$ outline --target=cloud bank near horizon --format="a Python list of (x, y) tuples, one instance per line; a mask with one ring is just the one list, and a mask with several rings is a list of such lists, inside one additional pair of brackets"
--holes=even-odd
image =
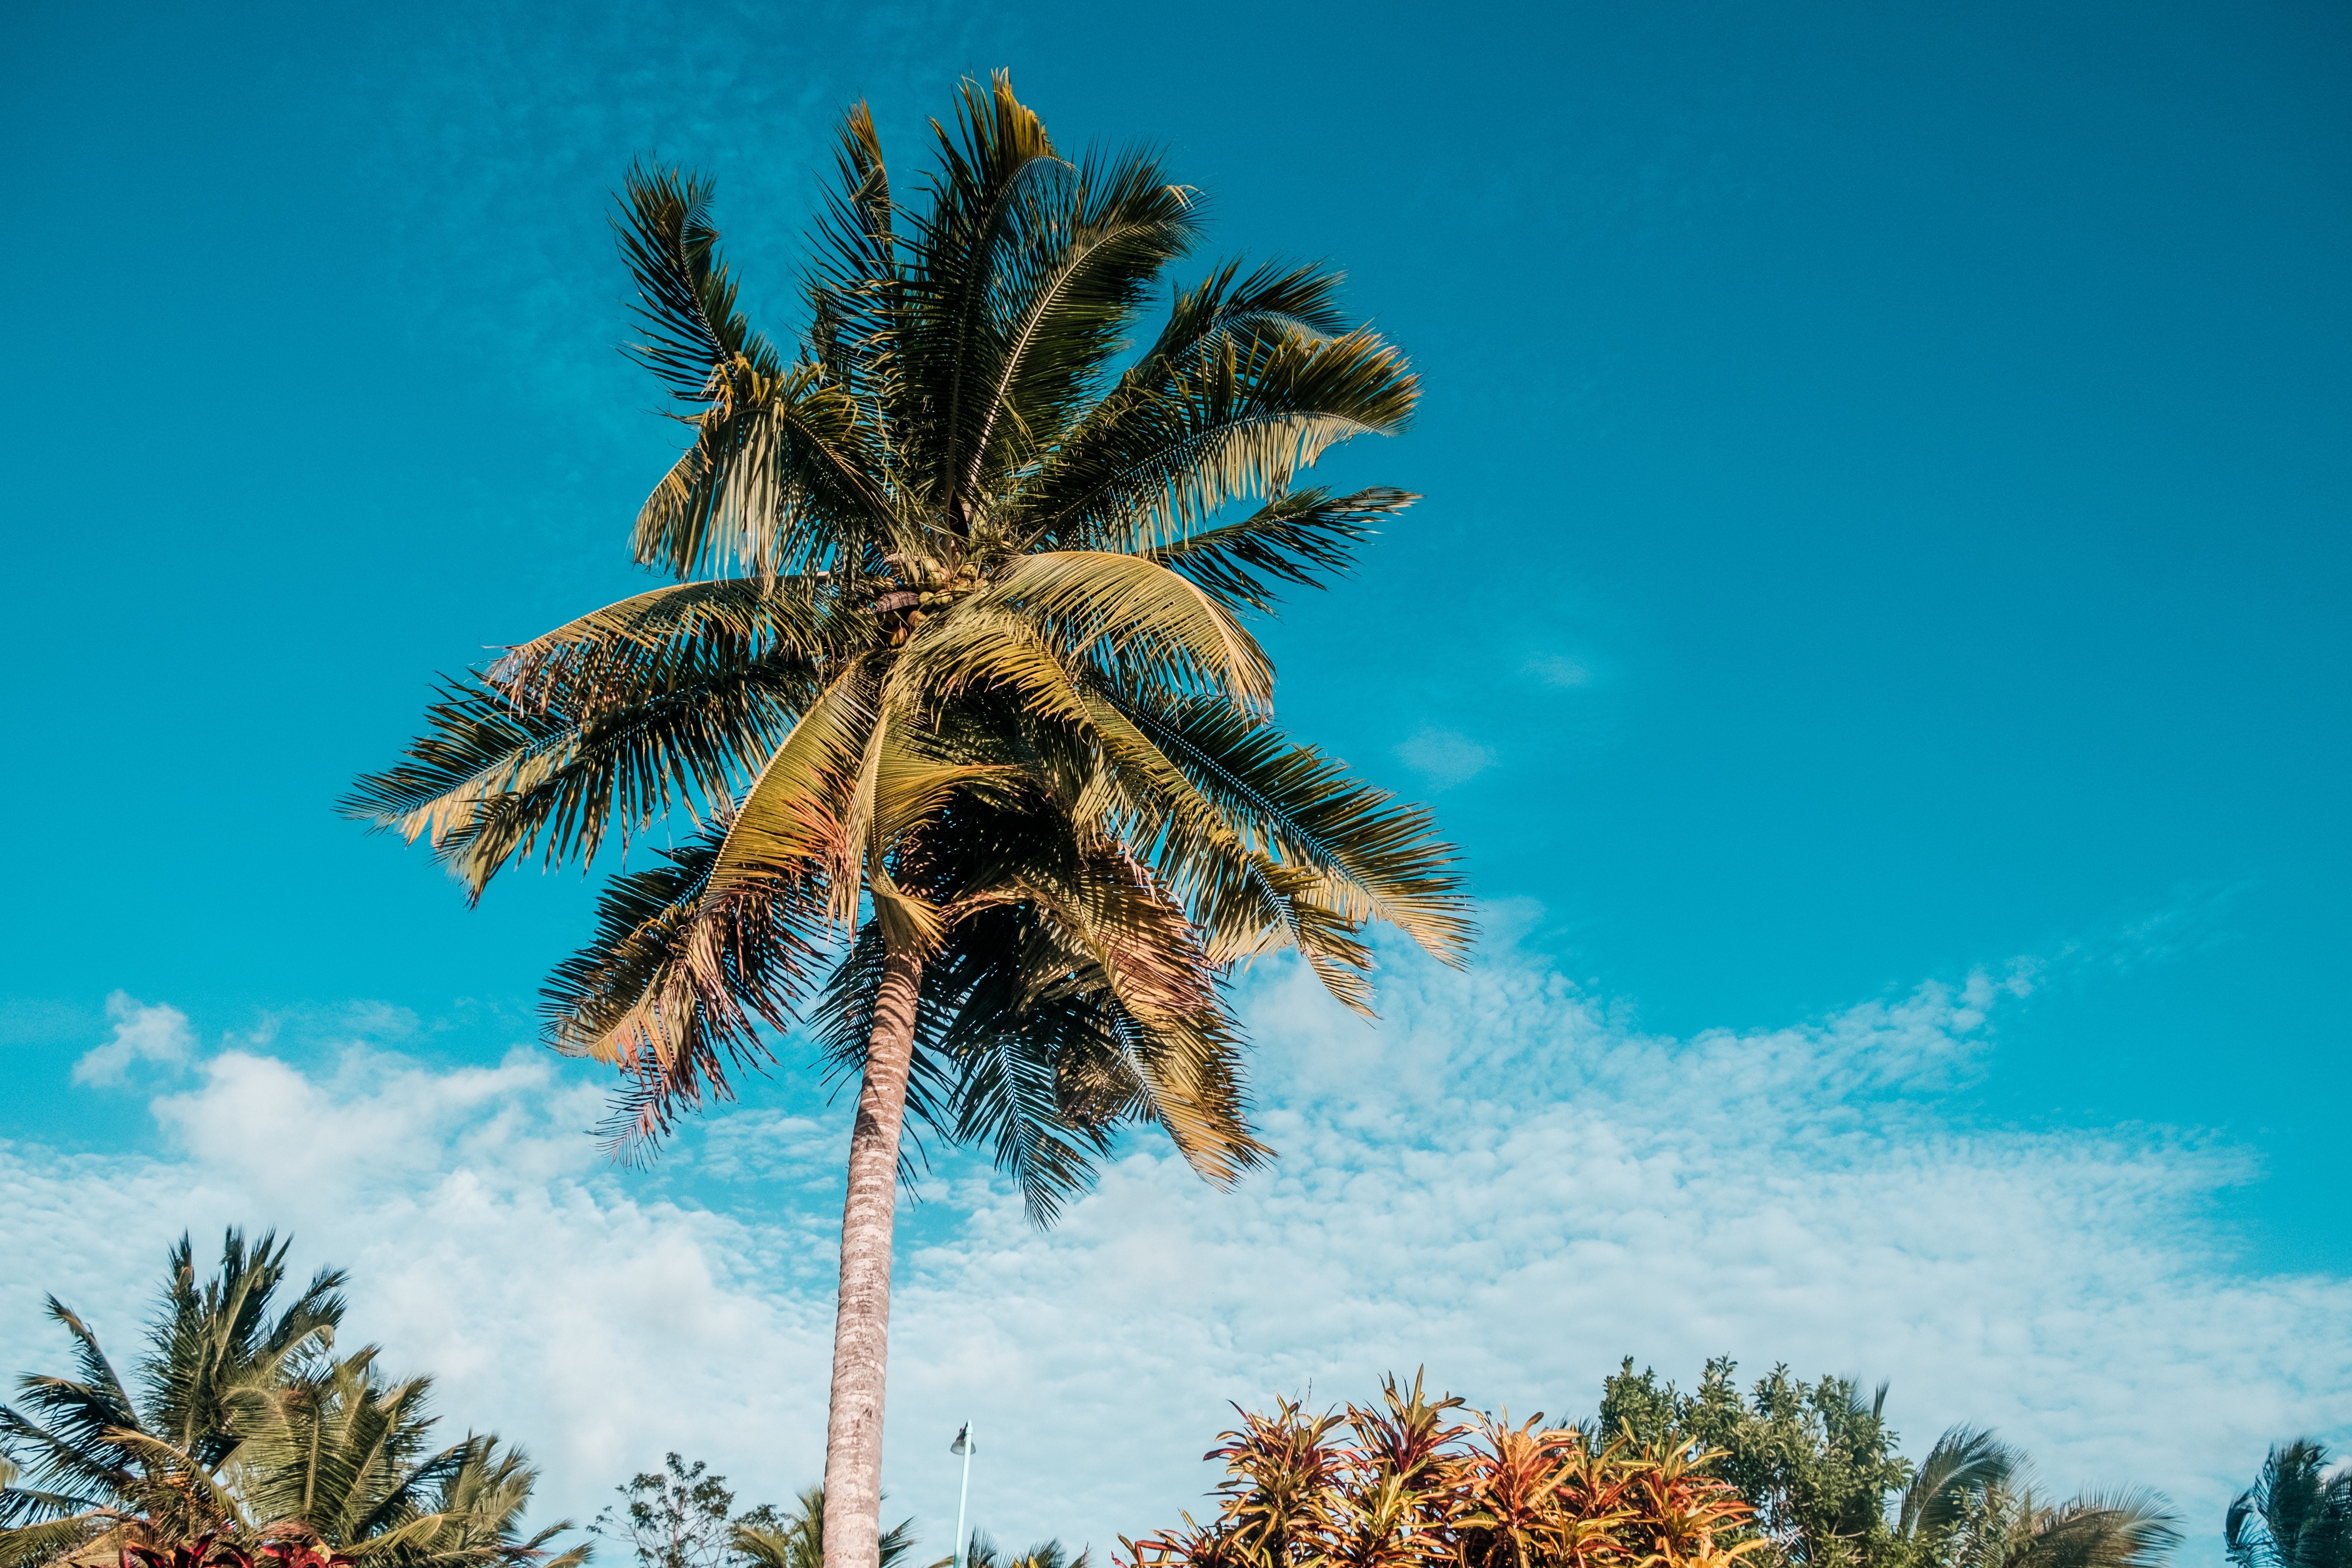
[[(1990, 1425), (2029, 1447), (2053, 1489), (2147, 1483), (2167, 1489), (2186, 1516), (2185, 1563), (2217, 1560), (2220, 1510), (2274, 1438), (2342, 1435), (2352, 1373), (2352, 1279), (2242, 1274), (2202, 1205), (2254, 1169), (2246, 1151), (2163, 1130), (2044, 1132), (1967, 1128), (1938, 1109), (1948, 1089), (1977, 1072), (2000, 1010), (2035, 984), (2032, 964), (1856, 1005), (1811, 1024), (1665, 1039), (1574, 985), (1539, 954), (1498, 943), (1466, 974), (1402, 956), (1382, 975), (1386, 1023), (1371, 1030), (1330, 1005), (1295, 968), (1265, 969), (1246, 994), (1266, 1134), (1284, 1157), (1233, 1194), (1202, 1188), (1160, 1143), (1137, 1140), (1053, 1233), (1030, 1230), (1010, 1189), (979, 1163), (947, 1158), (902, 1227), (889, 1411), (892, 1501), (939, 1542), (952, 1521), (956, 1425), (979, 1421), (975, 1522), (1011, 1542), (1055, 1534), (1097, 1546), (1171, 1522), (1212, 1481), (1198, 1458), (1238, 1399), (1363, 1397), (1383, 1372), (1416, 1368), (1481, 1405), (1580, 1417), (1622, 1354), (1688, 1382), (1709, 1354), (1891, 1380), (1896, 1422), (1915, 1453), (1953, 1421)], [(450, 1424), (492, 1427), (529, 1447), (544, 1467), (546, 1513), (587, 1521), (614, 1484), (673, 1449), (711, 1460), (747, 1500), (781, 1500), (819, 1474), (844, 1111), (782, 1091), (710, 1120), (651, 1178), (606, 1169), (580, 1131), (598, 1119), (601, 1086), (520, 1046), (494, 1065), (456, 1068), (360, 1037), (305, 1054), (244, 1038), (204, 1055), (175, 1010), (121, 1001), (76, 1081), (148, 1077), (158, 1142), (129, 1157), (2, 1142), (0, 1356), (9, 1372), (51, 1368), (64, 1349), (39, 1314), (47, 1290), (82, 1309), (128, 1360), (168, 1240), (235, 1224), (294, 1232), (306, 1266), (335, 1260), (355, 1275), (349, 1342), (382, 1341), (394, 1368), (436, 1372)]]

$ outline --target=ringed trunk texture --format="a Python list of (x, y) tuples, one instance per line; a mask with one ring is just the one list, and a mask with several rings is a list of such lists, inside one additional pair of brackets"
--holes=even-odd
[(918, 953), (893, 952), (886, 957), (850, 1147), (840, 1258), (840, 1278), (828, 1419), (822, 1535), (824, 1568), (878, 1568), (884, 1402), (897, 1171), (923, 960)]

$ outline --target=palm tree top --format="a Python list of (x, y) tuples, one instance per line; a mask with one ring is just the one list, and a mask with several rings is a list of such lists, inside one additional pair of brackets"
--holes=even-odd
[(1106, 549), (1134, 552), (1169, 544), (1235, 496), (1278, 493), (1332, 441), (1404, 427), (1418, 391), (1401, 353), (1339, 310), (1339, 274), (1318, 266), (1222, 267), (1174, 298), (1163, 328), (1137, 353), (1133, 336), (1164, 272), (1199, 242), (1198, 194), (1170, 180), (1154, 154), (1138, 150), (1062, 154), (1003, 76), (963, 85), (952, 126), (933, 121), (938, 166), (910, 203), (895, 197), (871, 115), (860, 105), (845, 119), (837, 149), (839, 180), (819, 225), (801, 340), (787, 356), (748, 322), (718, 247), (706, 179), (641, 164), (629, 174), (615, 226), (637, 286), (646, 338), (633, 351), (684, 406), (700, 438), (646, 503), (635, 530), (638, 560), (677, 574), (903, 576), (892, 565), (954, 566), (1043, 550)]

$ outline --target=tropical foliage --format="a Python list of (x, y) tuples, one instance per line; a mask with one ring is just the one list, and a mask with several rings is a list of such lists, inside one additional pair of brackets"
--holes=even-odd
[(1600, 1441), (1587, 1429), (1482, 1415), (1459, 1420), (1460, 1398), (1429, 1398), (1417, 1377), (1409, 1391), (1390, 1378), (1379, 1404), (1315, 1415), (1285, 1400), (1266, 1414), (1248, 1413), (1207, 1457), (1225, 1466), (1213, 1520), (1124, 1543), (1133, 1568), (1677, 1568), (1727, 1564), (1761, 1549), (1762, 1541), (1733, 1542), (1750, 1512), (1727, 1483), (1706, 1474), (1685, 1446)]
[[(788, 1510), (763, 1503), (738, 1513), (725, 1477), (709, 1472), (704, 1460), (688, 1463), (671, 1451), (660, 1470), (640, 1474), (616, 1489), (624, 1500), (619, 1511), (608, 1506), (590, 1527), (593, 1532), (627, 1545), (639, 1568), (822, 1568), (824, 1489), (805, 1488)], [(907, 1520), (880, 1535), (881, 1568), (897, 1568), (915, 1548), (912, 1520)]]
[(624, 1074), (616, 1146), (641, 1149), (728, 1084), (808, 1002), (832, 1071), (856, 1079), (826, 1468), (828, 1561), (868, 1568), (876, 1562), (891, 1228), (904, 1116), (991, 1151), (1044, 1223), (1087, 1182), (1120, 1126), (1155, 1124), (1204, 1178), (1226, 1184), (1269, 1155), (1250, 1128), (1241, 1035), (1223, 991), (1233, 966), (1280, 947), (1296, 951), (1344, 1004), (1370, 1009), (1368, 922), (1383, 919), (1450, 962), (1470, 940), (1465, 897), (1431, 820), (1272, 724), (1273, 667), (1249, 626), (1284, 587), (1326, 584), (1412, 496), (1385, 487), (1339, 494), (1294, 482), (1336, 443), (1403, 427), (1418, 392), (1402, 355), (1344, 313), (1328, 268), (1223, 264), (1172, 291), (1164, 279), (1200, 239), (1200, 202), (1144, 152), (1061, 153), (1003, 79), (966, 85), (912, 200), (892, 181), (869, 113), (850, 111), (795, 342), (770, 340), (742, 313), (699, 177), (641, 167), (628, 176), (616, 224), (648, 335), (635, 353), (668, 390), (692, 438), (636, 518), (637, 561), (679, 579), (569, 622), (446, 688), (403, 763), (361, 782), (346, 808), (375, 827), (429, 841), (472, 897), (519, 859), (589, 861), (606, 840), (694, 823), (684, 843), (607, 884), (590, 945), (559, 968), (545, 994), (549, 1038)]
[[(824, 1495), (822, 1486), (803, 1489), (790, 1510), (772, 1519), (763, 1509), (760, 1519), (740, 1523), (733, 1534), (733, 1546), (740, 1559), (751, 1568), (823, 1568)], [(880, 1533), (878, 1556), (881, 1568), (898, 1568), (908, 1563), (917, 1543), (911, 1518)]]
[(2352, 1568), (2352, 1464), (2327, 1468), (2326, 1447), (2305, 1437), (2273, 1447), (2253, 1485), (2235, 1500), (2225, 1519), (2223, 1540), (2234, 1568)]
[(583, 1552), (551, 1558), (545, 1545), (565, 1524), (524, 1538), (520, 1531), (536, 1476), (520, 1453), (482, 1434), (435, 1447), (427, 1378), (389, 1379), (371, 1346), (338, 1357), (332, 1341), (345, 1307), (341, 1270), (322, 1270), (279, 1312), (270, 1309), (286, 1278), (287, 1244), (266, 1233), (251, 1247), (236, 1229), (226, 1233), (218, 1272), (200, 1283), (187, 1237), (174, 1247), (146, 1355), (126, 1379), (83, 1319), (52, 1297), (48, 1310), (74, 1343), (73, 1373), (23, 1376), (15, 1405), (0, 1406), (0, 1442), (12, 1475), (0, 1494), (0, 1568), (51, 1563), (145, 1563), (151, 1568), (250, 1568), (257, 1558), (296, 1568), (341, 1561), (394, 1568), (572, 1568)]
[(1083, 1548), (1074, 1559), (1057, 1538), (1032, 1544), (1025, 1552), (1015, 1554), (1006, 1553), (987, 1533), (974, 1530), (969, 1540), (964, 1556), (966, 1568), (1090, 1568), (1091, 1552)]
[(1697, 1455), (1706, 1471), (1727, 1481), (1753, 1511), (1752, 1536), (1779, 1563), (1816, 1568), (2144, 1568), (2167, 1555), (2179, 1536), (2159, 1499), (2145, 1492), (2086, 1495), (2055, 1505), (2035, 1495), (2024, 1456), (1986, 1431), (1958, 1426), (1945, 1432), (1918, 1462), (1905, 1458), (1885, 1416), (1885, 1384), (1866, 1396), (1853, 1380), (1827, 1376), (1809, 1384), (1779, 1367), (1742, 1395), (1728, 1358), (1708, 1362), (1697, 1388), (1687, 1395), (1627, 1360), (1606, 1384), (1598, 1425), (1601, 1431)]

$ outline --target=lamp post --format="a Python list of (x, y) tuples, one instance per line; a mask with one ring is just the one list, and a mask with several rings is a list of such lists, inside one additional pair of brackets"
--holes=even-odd
[(976, 1447), (971, 1422), (967, 1419), (950, 1447), (950, 1453), (961, 1456), (963, 1461), (953, 1556), (954, 1568), (965, 1568), (967, 1540), (965, 1530), (971, 1453)]

